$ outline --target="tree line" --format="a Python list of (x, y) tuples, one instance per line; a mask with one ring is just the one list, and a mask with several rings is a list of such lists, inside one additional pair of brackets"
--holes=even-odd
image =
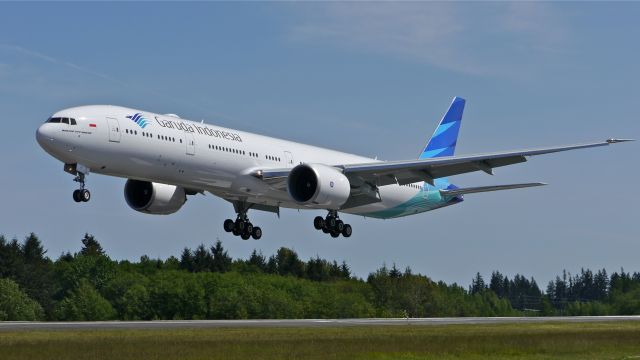
[(54, 260), (49, 258), (39, 238), (33, 232), (21, 242), (0, 236), (0, 320), (116, 320), (291, 318), (410, 317), (473, 316), (640, 314), (640, 274), (622, 271), (609, 274), (603, 269), (594, 273), (586, 268), (573, 276), (566, 271), (548, 284), (544, 293), (533, 278), (517, 275), (510, 279), (495, 270), (487, 283), (478, 272), (467, 289), (459, 285), (433, 281), (425, 275), (414, 274), (410, 268), (401, 269), (384, 265), (363, 279), (354, 276), (346, 262), (339, 263), (318, 257), (302, 260), (294, 250), (283, 247), (268, 257), (255, 250), (245, 259), (232, 259), (219, 240), (210, 246), (201, 245), (194, 249), (185, 248), (179, 257), (152, 259), (145, 255), (135, 262), (111, 259), (94, 236), (85, 233), (78, 253), (64, 253)]

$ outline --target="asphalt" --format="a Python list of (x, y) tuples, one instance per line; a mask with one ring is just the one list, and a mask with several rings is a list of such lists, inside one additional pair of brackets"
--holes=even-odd
[(180, 320), (158, 321), (108, 321), (86, 322), (0, 322), (0, 331), (29, 330), (87, 330), (110, 329), (169, 329), (192, 328), (237, 328), (260, 327), (334, 327), (357, 326), (388, 326), (415, 325), (422, 326), (468, 324), (494, 324), (564, 322), (565, 323), (596, 322), (640, 321), (640, 316), (583, 316), (579, 317), (470, 317), (448, 318), (389, 318), (381, 319), (377, 318), (363, 319), (296, 319), (268, 320)]

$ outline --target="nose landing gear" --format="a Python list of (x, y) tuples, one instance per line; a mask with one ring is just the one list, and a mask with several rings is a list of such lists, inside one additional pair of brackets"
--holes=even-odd
[(352, 234), (352, 229), (351, 225), (345, 223), (341, 220), (339, 218), (336, 210), (329, 210), (328, 214), (325, 219), (320, 216), (314, 217), (314, 225), (315, 229), (320, 230), (331, 235), (334, 239), (338, 237), (342, 234), (345, 237), (350, 237)]
[(85, 188), (85, 174), (80, 172), (77, 172), (77, 174), (75, 178), (74, 177), (74, 181), (79, 183), (81, 188), (74, 190), (73, 194), (73, 198), (75, 202), (87, 202), (91, 199), (91, 194), (89, 190)]

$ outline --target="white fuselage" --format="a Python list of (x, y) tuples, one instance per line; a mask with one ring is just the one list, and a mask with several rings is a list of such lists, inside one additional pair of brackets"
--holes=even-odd
[[(58, 112), (51, 117), (68, 117), (76, 120), (76, 125), (61, 123), (46, 123), (40, 126), (37, 133), (38, 142), (50, 154), (66, 164), (76, 164), (88, 168), (91, 172), (125, 178), (176, 185), (195, 191), (206, 191), (229, 200), (245, 200), (253, 203), (290, 208), (310, 208), (293, 201), (286, 191), (275, 190), (261, 180), (249, 174), (258, 169), (277, 169), (290, 168), (302, 163), (315, 163), (328, 165), (366, 163), (377, 161), (370, 158), (198, 122), (181, 119), (174, 115), (161, 115), (118, 106), (95, 105), (70, 108)], [(374, 214), (402, 206), (421, 193), (433, 192), (421, 183), (402, 186), (392, 185), (380, 187), (381, 202), (344, 210), (349, 213), (382, 217)], [(429, 210), (425, 208), (416, 208), (414, 213)]]

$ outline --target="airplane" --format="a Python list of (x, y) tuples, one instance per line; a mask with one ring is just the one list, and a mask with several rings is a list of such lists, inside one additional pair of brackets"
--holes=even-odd
[(328, 215), (314, 217), (314, 228), (335, 237), (350, 237), (354, 229), (339, 218), (339, 212), (383, 219), (403, 217), (462, 203), (465, 194), (531, 187), (546, 185), (540, 182), (460, 188), (446, 180), (450, 176), (479, 171), (492, 175), (494, 168), (520, 163), (533, 156), (571, 150), (603, 146), (633, 140), (629, 139), (609, 139), (605, 141), (535, 149), (497, 152), (458, 156), (454, 155), (466, 100), (455, 97), (421, 153), (414, 160), (384, 161), (204, 123), (185, 120), (174, 114), (158, 114), (119, 106), (97, 105), (73, 107), (56, 112), (37, 128), (36, 141), (49, 154), (64, 164), (64, 171), (74, 175), (80, 187), (73, 192), (75, 202), (88, 202), (92, 195), (85, 186), (87, 175), (94, 173), (125, 178), (124, 197), (130, 208), (143, 213), (163, 215), (175, 213), (185, 204), (188, 196), (209, 193), (229, 201), (237, 214), (236, 220), (226, 219), (223, 224), (224, 230), (245, 240), (262, 238), (262, 229), (250, 222), (247, 214), (250, 209), (280, 214), (280, 208), (326, 210)]

